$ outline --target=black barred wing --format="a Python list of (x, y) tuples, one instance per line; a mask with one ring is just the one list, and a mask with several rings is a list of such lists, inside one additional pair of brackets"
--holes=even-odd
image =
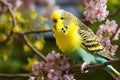
[(97, 37), (92, 31), (92, 30), (85, 25), (83, 24), (84, 25), (80, 26), (79, 33), (81, 36), (83, 40), (82, 42), (83, 46), (89, 50), (90, 51), (96, 53), (100, 51), (103, 51), (104, 50), (103, 45), (102, 47)]
[(112, 58), (112, 60), (115, 59), (114, 56), (108, 55), (107, 52), (104, 47), (103, 47), (98, 39), (98, 37), (94, 34), (92, 30), (84, 24), (82, 24), (81, 26), (80, 24), (80, 28), (79, 31), (78, 31), (82, 38), (82, 43), (83, 47), (89, 51), (100, 55), (106, 58), (111, 60)]

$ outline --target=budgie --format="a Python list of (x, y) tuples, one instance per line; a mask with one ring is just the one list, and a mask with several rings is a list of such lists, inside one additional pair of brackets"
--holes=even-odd
[[(90, 28), (88, 27), (83, 23), (75, 16), (71, 13), (67, 11), (63, 10), (55, 10), (51, 15), (51, 19), (53, 23), (52, 28), (53, 34), (55, 38), (56, 42), (57, 45), (60, 50), (74, 61), (79, 64), (81, 64), (81, 71), (83, 72), (87, 72), (83, 69), (87, 66), (85, 65), (97, 64), (101, 64), (107, 62), (109, 60), (114, 60), (119, 59), (116, 57), (108, 54), (110, 53), (103, 47), (98, 38)], [(110, 74), (112, 75), (114, 79), (119, 80), (120, 80), (120, 73), (110, 65), (108, 65), (103, 69), (105, 70)]]

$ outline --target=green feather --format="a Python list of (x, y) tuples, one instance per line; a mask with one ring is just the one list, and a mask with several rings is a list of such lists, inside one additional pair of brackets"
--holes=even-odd
[(74, 50), (69, 54), (68, 55), (70, 58), (78, 63), (80, 63), (83, 62), (81, 63), (86, 62), (88, 64), (93, 64), (94, 63), (95, 64), (96, 63), (95, 56), (86, 50), (80, 47)]
[[(102, 64), (108, 61), (107, 59), (102, 56), (98, 55), (99, 54), (94, 54), (84, 49), (79, 47), (79, 48), (76, 49), (71, 52), (68, 56), (77, 63), (80, 64), (84, 63), (85, 62), (88, 64), (86, 65), (97, 64)], [(116, 70), (110, 65), (107, 66), (103, 69), (108, 72), (112, 77), (113, 75), (113, 78), (116, 78), (114, 79), (119, 80), (120, 76), (120, 73)]]

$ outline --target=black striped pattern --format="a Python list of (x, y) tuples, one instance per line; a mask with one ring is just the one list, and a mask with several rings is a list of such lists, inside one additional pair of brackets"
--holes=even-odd
[(82, 26), (81, 24), (79, 31), (78, 31), (81, 36), (82, 36), (83, 42), (82, 40), (82, 45), (88, 50), (92, 52), (97, 53), (103, 51), (104, 49), (100, 43), (97, 37), (88, 27), (83, 24)]

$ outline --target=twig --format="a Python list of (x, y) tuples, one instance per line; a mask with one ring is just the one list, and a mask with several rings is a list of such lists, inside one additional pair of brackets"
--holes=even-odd
[(112, 60), (107, 62), (106, 62), (102, 64), (92, 65), (88, 66), (83, 70), (90, 70), (94, 69), (103, 68), (107, 66), (108, 65), (112, 65), (118, 63), (120, 64), (120, 60)]
[(120, 7), (113, 13), (108, 15), (108, 17), (112, 17), (116, 15), (120, 12)]
[(83, 22), (89, 22), (89, 20), (86, 20), (84, 17), (83, 19), (79, 19)]
[(0, 73), (0, 77), (3, 78), (18, 78), (16, 77), (28, 78), (31, 76), (33, 76), (33, 74), (31, 73), (19, 74), (8, 74)]
[[(94, 65), (87, 66), (87, 67), (83, 69), (85, 70), (91, 70), (95, 69), (102, 68), (106, 67), (108, 65), (112, 65), (118, 63), (120, 64), (120, 60), (113, 60), (106, 62), (106, 63)], [(31, 76), (35, 76), (35, 75), (31, 73), (21, 74), (8, 74), (0, 73), (0, 77), (5, 78), (19, 78), (17, 77), (25, 78), (29, 78)], [(69, 72), (76, 73), (74, 72), (78, 72), (81, 71), (77, 69), (79, 68), (75, 69), (75, 67), (71, 67), (72, 71)]]
[(40, 59), (44, 59), (42, 60), (46, 61), (46, 58), (42, 53), (35, 49), (29, 41), (27, 37), (24, 33), (20, 32), (16, 34), (22, 35), (21, 36), (25, 42), (28, 47), (35, 53), (40, 57), (42, 58)]
[[(90, 65), (89, 65), (84, 68), (85, 72), (87, 70), (91, 70), (103, 68), (107, 66), (107, 65), (120, 64), (120, 59), (118, 60), (113, 60), (106, 62), (102, 64)], [(78, 66), (80, 65), (75, 65), (70, 68), (71, 72), (70, 70), (71, 73), (75, 73), (81, 70), (80, 69)], [(81, 68), (81, 65), (80, 66)]]
[[(27, 44), (29, 48), (38, 55), (45, 61), (46, 61), (45, 58), (44, 54), (43, 56), (42, 54), (43, 53), (41, 53), (34, 48), (31, 44), (27, 38), (25, 34), (37, 33), (48, 32), (52, 30), (47, 30), (49, 31), (30, 31), (22, 33), (18, 33), (22, 35), (22, 37), (24, 40), (26, 44), (26, 46)], [(10, 32), (8, 36), (7, 35), (7, 39), (1, 42), (0, 43), (0, 44), (4, 44), (8, 42), (12, 36), (13, 34), (13, 29), (17, 23), (16, 24), (16, 20), (13, 14), (13, 12), (11, 8), (7, 3), (5, 0), (0, 0), (0, 2), (4, 4), (8, 9), (8, 13), (9, 12), (12, 19), (12, 27)]]
[(118, 31), (120, 28), (120, 24), (119, 24), (114, 34), (110, 37), (110, 41), (112, 41), (116, 35)]
[(0, 4), (1, 3), (6, 6), (8, 5), (6, 1), (4, 0), (0, 0)]
[(32, 45), (29, 41), (26, 35), (34, 33), (38, 34), (47, 32), (51, 32), (53, 30), (33, 30), (29, 31), (23, 32), (18, 32), (15, 34), (21, 35), (21, 36), (25, 42), (26, 45), (35, 53), (40, 57), (42, 58), (40, 59), (44, 59), (42, 60), (46, 61), (46, 57), (40, 52), (32, 46)]
[(34, 33), (38, 34), (41, 33), (51, 32), (53, 30), (49, 29), (51, 30), (33, 30), (24, 32), (22, 32), (26, 35)]
[(11, 6), (8, 5), (6, 1), (7, 0), (0, 0), (0, 2), (4, 4), (7, 8), (10, 15), (12, 19), (12, 27), (10, 32), (5, 40), (0, 42), (0, 44), (4, 44), (8, 42), (12, 36), (13, 34), (13, 29), (17, 23), (14, 15), (13, 14), (13, 10), (12, 12)]

